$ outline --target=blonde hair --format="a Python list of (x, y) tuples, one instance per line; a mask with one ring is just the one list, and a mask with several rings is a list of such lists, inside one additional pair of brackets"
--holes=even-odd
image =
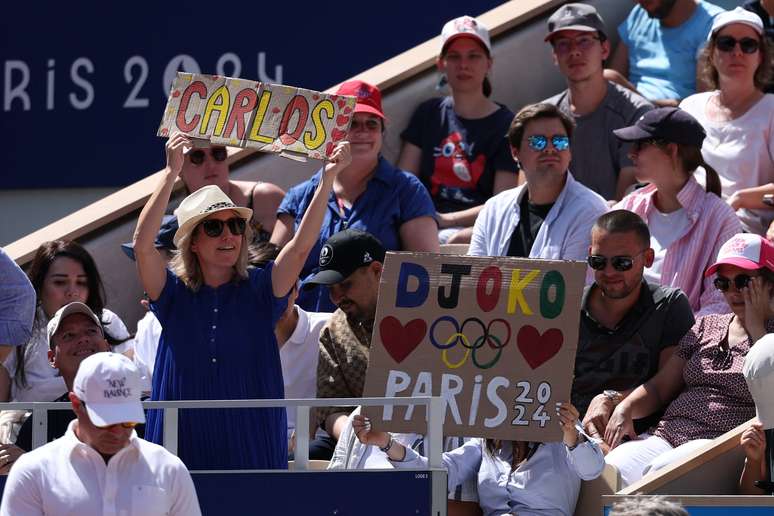
[[(192, 291), (197, 292), (203, 284), (203, 276), (198, 257), (191, 249), (193, 237), (199, 226), (198, 224), (192, 230), (179, 238), (178, 247), (169, 263), (170, 270)], [(244, 233), (238, 258), (234, 266), (235, 272), (234, 281), (248, 279), (248, 244), (253, 238), (253, 230), (248, 222)]]

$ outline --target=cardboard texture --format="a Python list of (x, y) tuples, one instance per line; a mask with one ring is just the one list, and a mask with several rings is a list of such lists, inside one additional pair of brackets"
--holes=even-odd
[[(377, 397), (440, 395), (445, 401), (444, 435), (478, 437), (545, 442), (562, 440), (562, 433), (556, 413), (556, 404), (569, 400), (576, 352), (581, 299), (586, 265), (579, 262), (389, 252), (382, 273), (364, 395)], [(425, 407), (368, 407), (364, 410), (376, 429), (400, 432), (425, 432)]]
[(293, 87), (219, 76), (178, 72), (173, 84), (157, 135), (167, 137), (177, 130), (191, 137), (209, 140), (211, 143), (236, 147), (251, 147), (260, 151), (278, 153), (290, 158), (307, 157), (322, 160), (328, 159), (338, 141), (344, 140), (349, 129), (356, 100), (354, 96), (339, 96)]

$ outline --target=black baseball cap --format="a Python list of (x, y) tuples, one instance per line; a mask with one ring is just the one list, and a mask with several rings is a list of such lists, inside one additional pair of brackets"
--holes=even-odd
[(304, 282), (304, 289), (310, 289), (318, 285), (330, 285), (341, 282), (362, 266), (366, 266), (375, 261), (383, 262), (386, 252), (380, 241), (372, 235), (364, 231), (353, 229), (346, 229), (335, 234), (328, 238), (320, 251), (318, 272)]
[(549, 41), (553, 35), (560, 31), (571, 30), (586, 32), (599, 32), (607, 39), (606, 31), (604, 22), (601, 17), (593, 6), (587, 4), (575, 3), (570, 3), (564, 5), (555, 11), (548, 20), (547, 27), (549, 32), (543, 41)]
[[(178, 228), (178, 223), (177, 218), (173, 215), (164, 215), (160, 229), (154, 241), (154, 247), (158, 249), (164, 249), (172, 251), (177, 249), (173, 242), (173, 238)], [(135, 256), (132, 242), (121, 244), (122, 251), (131, 259), (135, 261)]]
[(651, 110), (646, 113), (637, 121), (635, 125), (612, 131), (618, 139), (626, 142), (649, 139), (659, 139), (674, 143), (701, 147), (706, 134), (701, 124), (691, 115), (677, 107), (664, 107)]

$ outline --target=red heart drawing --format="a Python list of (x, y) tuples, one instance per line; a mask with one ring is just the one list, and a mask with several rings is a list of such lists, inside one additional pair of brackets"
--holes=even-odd
[(172, 94), (172, 97), (177, 98), (181, 94), (179, 90), (174, 90)]
[(339, 126), (345, 126), (349, 121), (350, 116), (344, 115), (339, 115), (336, 119), (336, 125)]
[(285, 145), (290, 145), (296, 142), (298, 140), (292, 136), (288, 134), (284, 134), (279, 137), (279, 138), (281, 142)]
[(339, 99), (337, 102), (339, 109), (343, 109), (345, 107), (346, 103), (347, 102), (343, 99)]
[(317, 101), (320, 98), (318, 94), (317, 96), (316, 94), (312, 96), (313, 100)]
[(352, 110), (353, 109), (349, 106), (348, 106), (344, 108), (342, 112), (344, 114), (349, 114)]
[(280, 108), (275, 106), (272, 110), (272, 113), (276, 113), (275, 114), (280, 112)]
[(336, 128), (335, 127), (332, 131), (332, 138), (333, 142), (336, 142), (341, 140), (344, 139), (347, 133)]
[(549, 329), (541, 335), (535, 327), (528, 325), (524, 325), (519, 331), (517, 335), (517, 346), (529, 365), (534, 370), (557, 354), (563, 344), (563, 335), (561, 330), (555, 328)]
[(334, 143), (332, 142), (328, 142), (328, 143), (326, 146), (326, 150), (325, 155), (327, 156), (331, 156), (332, 153), (334, 148)]
[(392, 316), (387, 316), (380, 323), (379, 327), (381, 339), (384, 346), (388, 353), (397, 363), (401, 362), (412, 353), (421, 342), (426, 334), (427, 326), (426, 322), (421, 319), (415, 319), (408, 322), (405, 326), (401, 324), (399, 320)]

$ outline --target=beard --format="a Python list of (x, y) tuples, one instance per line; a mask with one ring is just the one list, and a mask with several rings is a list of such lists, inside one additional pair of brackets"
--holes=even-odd
[(654, 9), (652, 11), (646, 10), (650, 18), (655, 18), (661, 20), (668, 16), (673, 8), (677, 0), (662, 0), (660, 4)]
[(611, 289), (597, 281), (597, 285), (600, 289), (602, 293), (606, 298), (613, 299), (623, 299), (630, 295), (640, 284), (640, 282), (635, 282), (630, 285), (624, 281), (622, 286)]

